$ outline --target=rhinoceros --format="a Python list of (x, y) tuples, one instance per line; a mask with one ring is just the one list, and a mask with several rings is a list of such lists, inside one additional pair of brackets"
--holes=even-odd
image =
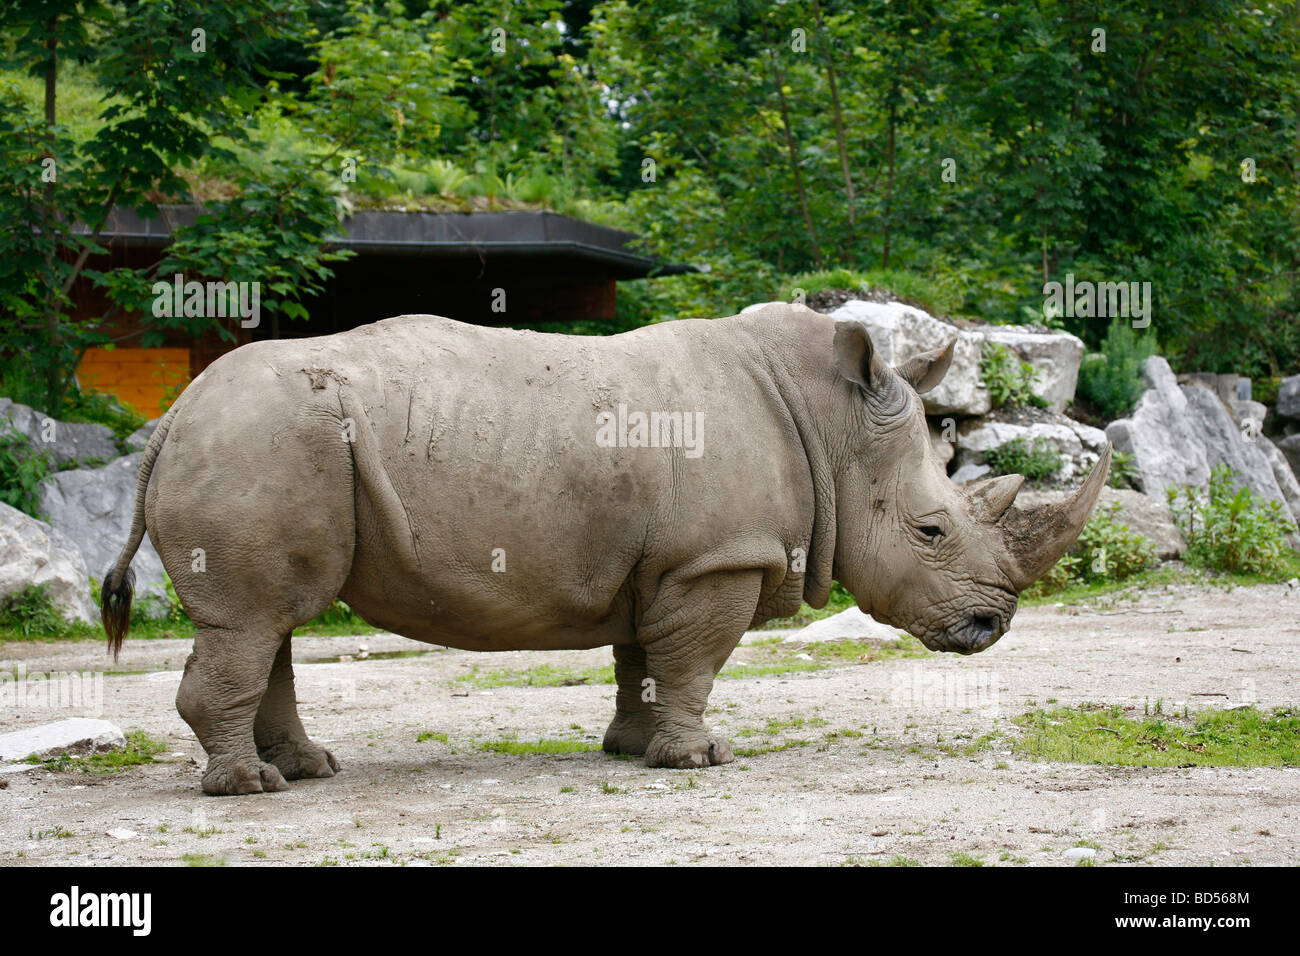
[(715, 676), (748, 628), (826, 603), (834, 579), (874, 618), (912, 633), (930, 649), (968, 654), (986, 649), (1007, 630), (1021, 592), (1073, 545), (1107, 478), (1109, 447), (1075, 495), (1060, 504), (1021, 510), (1012, 503), (1024, 479), (1009, 475), (958, 488), (932, 448), (919, 394), (941, 382), (956, 341), (891, 369), (863, 326), (794, 306), (770, 306), (750, 314), (658, 324), (607, 337), (569, 336), (473, 326), (430, 315), (405, 315), (317, 339), (255, 341), (221, 357), (194, 380), (159, 423), (142, 457), (130, 537), (102, 584), (103, 621), (115, 656), (127, 630), (133, 582), (129, 564), (147, 530), (197, 631), (175, 704), (209, 756), (201, 787), (212, 795), (283, 790), (287, 779), (331, 776), (340, 768), (333, 755), (309, 739), (297, 714), (290, 633), (340, 599), (374, 626), (426, 643), (483, 651), (612, 647), (617, 685), (615, 714), (603, 741), (605, 751), (642, 756), (649, 767), (694, 768), (732, 761), (730, 745), (708, 731), (702, 719)]

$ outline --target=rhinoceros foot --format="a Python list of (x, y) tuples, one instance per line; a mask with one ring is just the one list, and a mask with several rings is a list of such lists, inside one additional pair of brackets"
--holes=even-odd
[(280, 770), (272, 764), (224, 754), (211, 755), (202, 780), (202, 790), (209, 795), (240, 795), (288, 790), (288, 786)]
[(330, 752), (309, 741), (287, 741), (269, 747), (259, 748), (258, 753), (262, 761), (275, 765), (286, 780), (331, 777), (342, 768)]
[(679, 769), (693, 769), (732, 762), (734, 758), (730, 744), (725, 740), (711, 735), (694, 738), (673, 737), (659, 732), (651, 741), (645, 752), (645, 764), (649, 767), (663, 767)]
[(602, 748), (606, 753), (638, 756), (645, 754), (655, 733), (653, 717), (651, 713), (629, 715), (617, 714), (605, 732)]

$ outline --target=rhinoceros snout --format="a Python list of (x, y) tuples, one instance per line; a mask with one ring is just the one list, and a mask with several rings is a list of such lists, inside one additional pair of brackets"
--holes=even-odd
[(949, 650), (968, 655), (981, 651), (995, 642), (1002, 635), (1004, 628), (1002, 620), (999, 616), (988, 614), (975, 614), (950, 631), (948, 635)]

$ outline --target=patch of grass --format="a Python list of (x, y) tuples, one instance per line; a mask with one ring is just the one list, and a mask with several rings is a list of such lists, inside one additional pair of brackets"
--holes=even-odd
[(787, 644), (779, 639), (758, 642), (738, 648), (728, 663), (718, 675), (720, 679), (743, 679), (823, 670), (831, 667), (887, 660), (927, 657), (931, 654), (918, 640), (906, 635), (884, 643), (868, 641), (844, 641), (822, 642), (809, 645)]
[(792, 739), (765, 743), (752, 747), (734, 748), (733, 752), (736, 757), (750, 757), (796, 749), (810, 745), (811, 741), (804, 739)]
[(418, 743), (425, 742), (431, 740), (445, 743), (448, 742), (448, 734), (440, 732), (423, 731), (417, 734), (416, 741)]
[(583, 741), (544, 738), (534, 742), (508, 739), (480, 742), (479, 749), (485, 752), (489, 752), (516, 755), (580, 753), (601, 750), (599, 745)]
[(43, 765), (48, 770), (60, 772), (79, 770), (86, 773), (99, 774), (119, 772), (130, 767), (154, 762), (154, 755), (166, 749), (166, 742), (149, 737), (144, 731), (137, 730), (126, 733), (127, 745), (124, 749), (79, 756), (64, 754), (44, 760), (32, 754), (25, 762)]
[[(187, 853), (182, 855), (181, 859), (187, 866), (194, 867), (218, 867), (225, 866), (226, 862), (222, 857), (214, 855), (193, 853)], [(253, 856), (259, 855), (256, 851)]]
[(1031, 711), (1013, 719), (1024, 734), (1011, 742), (1017, 755), (1026, 759), (1102, 765), (1163, 767), (1178, 766), (1300, 766), (1300, 710), (1282, 707), (1267, 713), (1248, 707), (1182, 716), (1150, 713), (1139, 720), (1128, 717), (1120, 706), (1086, 704), (1071, 708)]
[(983, 867), (986, 861), (963, 852), (955, 852), (950, 855), (950, 865), (957, 867)]
[(504, 687), (534, 686), (538, 687), (571, 686), (586, 684), (615, 684), (613, 663), (605, 666), (574, 670), (548, 664), (540, 664), (525, 671), (505, 670), (481, 670), (475, 666), (469, 673), (460, 675), (454, 679), (484, 689)]

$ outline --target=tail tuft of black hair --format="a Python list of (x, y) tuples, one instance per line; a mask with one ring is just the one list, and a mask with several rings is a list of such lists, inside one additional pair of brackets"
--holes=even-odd
[[(101, 587), (101, 620), (107, 635), (108, 646), (116, 662), (129, 627), (135, 579), (135, 572), (129, 566), (119, 576), (115, 566), (106, 574)], [(114, 583), (115, 575), (119, 579)]]

